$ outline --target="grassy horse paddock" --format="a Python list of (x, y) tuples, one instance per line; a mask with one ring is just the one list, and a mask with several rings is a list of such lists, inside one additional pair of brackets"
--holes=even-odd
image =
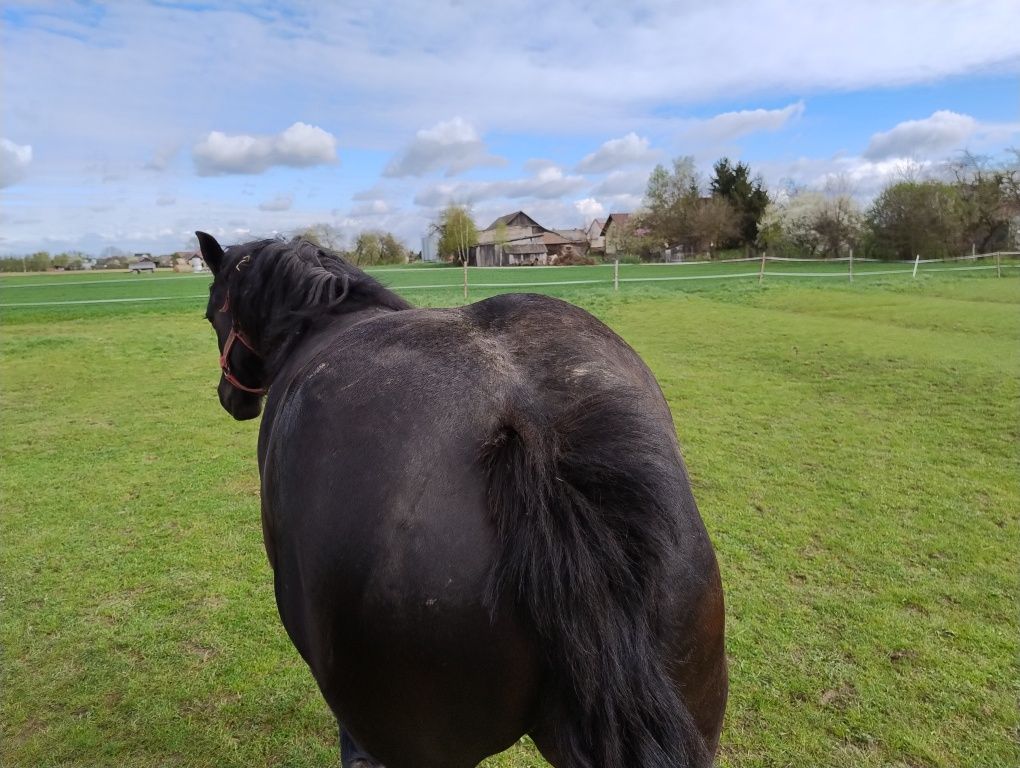
[[(727, 591), (731, 692), (721, 765), (957, 766), (1017, 764), (1018, 623), (1017, 616), (1020, 488), (1020, 280), (983, 275), (873, 279), (852, 286), (820, 281), (629, 286), (616, 296), (605, 286), (556, 287), (557, 293), (590, 309), (627, 339), (653, 368), (670, 403), (703, 515), (717, 547)], [(335, 729), (310, 676), (279, 625), (261, 541), (253, 425), (225, 420), (213, 392), (218, 373), (210, 331), (202, 317), (204, 280), (149, 283), (182, 291), (169, 301), (0, 308), (0, 395), (3, 399), (0, 618), (0, 765), (335, 765)], [(0, 279), (0, 303), (30, 300), (95, 300), (95, 291), (126, 291), (117, 284), (49, 286), (7, 290), (28, 277)], [(524, 742), (488, 763), (503, 768), (543, 765), (531, 745)], [(408, 292), (415, 302), (455, 303), (457, 289)]]

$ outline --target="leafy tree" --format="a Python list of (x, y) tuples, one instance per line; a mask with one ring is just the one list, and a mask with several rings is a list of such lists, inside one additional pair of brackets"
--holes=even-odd
[(354, 249), (347, 256), (355, 264), (362, 267), (376, 265), (405, 263), (407, 259), (407, 251), (390, 232), (367, 231), (360, 234), (356, 239)]
[(356, 239), (354, 247), (349, 256), (355, 265), (362, 266), (368, 266), (375, 265), (380, 263), (382, 251), (381, 238), (379, 234), (375, 232), (362, 232)]
[(748, 214), (757, 203), (761, 184), (760, 180), (749, 181), (749, 169), (741, 163), (734, 170), (725, 159), (716, 164), (716, 177), (712, 182), (713, 194), (709, 197), (702, 195), (702, 184), (691, 156), (674, 158), (671, 171), (658, 164), (648, 179), (644, 203), (646, 211), (641, 217), (640, 226), (647, 231), (649, 241), (659, 249), (679, 246), (694, 252), (726, 247), (742, 242), (745, 221), (750, 214), (755, 232), (760, 212), (755, 209)]
[(21, 256), (11, 256), (0, 259), (0, 272), (23, 272), (27, 270), (27, 257)]
[(673, 159), (672, 169), (668, 170), (660, 164), (655, 167), (649, 176), (644, 201), (645, 211), (641, 216), (641, 227), (646, 230), (650, 239), (668, 248), (682, 245), (696, 251), (699, 238), (694, 225), (697, 210), (701, 203), (700, 182), (692, 157), (684, 156)]
[(435, 226), (440, 235), (438, 250), (440, 257), (449, 261), (457, 261), (466, 266), (470, 255), (470, 250), (477, 242), (478, 232), (474, 221), (468, 209), (464, 206), (451, 204), (442, 211), (438, 222)]
[(953, 184), (931, 180), (927, 181), (902, 181), (889, 186), (881, 192), (867, 212), (866, 219), (869, 231), (869, 252), (879, 258), (894, 259), (911, 259), (918, 254), (930, 258), (942, 258), (956, 254), (965, 249), (962, 234), (962, 207), (958, 191)]
[(400, 264), (408, 262), (408, 251), (391, 233), (387, 232), (381, 236), (381, 244), (380, 264)]
[(51, 265), (51, 257), (49, 253), (45, 251), (38, 251), (27, 257), (26, 261), (27, 267), (29, 271), (45, 271), (49, 269)]
[(663, 243), (647, 226), (646, 212), (631, 215), (626, 221), (619, 223), (614, 223), (613, 227), (607, 235), (607, 245), (615, 251), (614, 257), (623, 263), (635, 263), (660, 259), (663, 247)]
[(715, 163), (713, 168), (714, 174), (709, 186), (712, 196), (728, 201), (738, 221), (735, 231), (722, 243), (726, 248), (742, 245), (753, 245), (757, 240), (759, 222), (769, 202), (768, 194), (761, 176), (752, 177), (750, 167), (739, 161), (734, 167), (729, 159), (724, 157)]

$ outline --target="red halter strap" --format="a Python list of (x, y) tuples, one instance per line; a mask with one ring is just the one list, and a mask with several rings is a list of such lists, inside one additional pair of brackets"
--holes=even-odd
[[(261, 395), (267, 392), (266, 387), (250, 387), (240, 382), (232, 372), (230, 368), (229, 357), (235, 340), (239, 342), (254, 354), (258, 355), (257, 351), (244, 334), (238, 329), (232, 325), (220, 356), (220, 365), (223, 376), (228, 383), (235, 388), (252, 394)], [(219, 312), (226, 312), (229, 308), (229, 293)]]

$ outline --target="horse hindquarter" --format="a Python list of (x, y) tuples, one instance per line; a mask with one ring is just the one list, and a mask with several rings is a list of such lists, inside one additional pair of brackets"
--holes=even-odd
[(534, 717), (540, 674), (534, 638), (508, 606), (500, 605), (491, 613), (483, 598), (498, 547), (486, 505), (486, 479), (477, 464), (478, 435), (466, 424), (451, 426), (448, 413), (417, 409), (416, 419), (433, 421), (411, 432), (398, 427), (407, 420), (392, 414), (392, 430), (380, 430), (379, 419), (365, 419), (366, 410), (394, 401), (384, 387), (376, 387), (344, 405), (327, 398), (334, 385), (325, 382), (297, 388), (297, 396), (279, 411), (286, 426), (267, 438), (263, 475), (268, 537), (275, 552), (277, 601), (285, 627), (310, 668), (328, 703), (359, 743), (388, 766), (471, 765), (517, 741)]

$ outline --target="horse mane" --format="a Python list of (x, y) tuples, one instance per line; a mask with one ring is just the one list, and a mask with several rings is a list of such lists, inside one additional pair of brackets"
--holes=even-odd
[(321, 326), (336, 316), (371, 307), (377, 307), (395, 311), (411, 308), (408, 302), (338, 254), (304, 238), (289, 240), (269, 239), (228, 247), (225, 251), (221, 271), (225, 276), (231, 311), (235, 322), (264, 354), (264, 361), (271, 378), (276, 373), (295, 347), (309, 331)]

